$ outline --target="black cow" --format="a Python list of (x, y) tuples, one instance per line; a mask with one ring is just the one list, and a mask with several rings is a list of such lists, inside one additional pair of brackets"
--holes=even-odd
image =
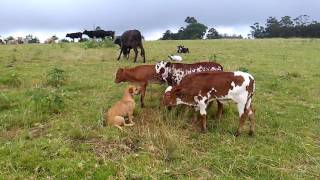
[(121, 36), (116, 36), (114, 42), (114, 44), (120, 45), (119, 46), (121, 49)]
[[(114, 41), (114, 45), (115, 44), (119, 45), (120, 50), (121, 48), (121, 36), (116, 36)], [(123, 50), (123, 56), (127, 58), (128, 60), (129, 58), (129, 56), (131, 48), (127, 48), (124, 52)]]
[(82, 33), (84, 34), (91, 38), (100, 38), (105, 39), (105, 37), (112, 37), (110, 38), (114, 39), (115, 32), (113, 31), (106, 31), (102, 30), (88, 31), (86, 30)]
[(66, 34), (66, 37), (68, 37), (72, 39), (74, 42), (74, 39), (79, 38), (81, 41), (82, 39), (82, 33), (81, 32), (77, 32), (75, 33), (70, 33)]
[(184, 47), (185, 46), (180, 45), (176, 47), (178, 48), (177, 53), (189, 53), (189, 49)]
[(122, 52), (124, 55), (125, 56), (129, 56), (130, 50), (130, 49), (134, 49), (135, 54), (135, 58), (134, 61), (135, 63), (137, 61), (138, 49), (137, 50), (138, 46), (141, 50), (141, 56), (143, 57), (143, 61), (145, 64), (145, 53), (142, 42), (142, 36), (139, 30), (129, 30), (125, 32), (124, 32), (121, 37), (121, 48), (118, 60), (120, 59)]

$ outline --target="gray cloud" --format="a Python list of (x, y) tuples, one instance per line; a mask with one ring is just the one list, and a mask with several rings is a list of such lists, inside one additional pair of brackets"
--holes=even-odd
[(53, 33), (57, 31), (61, 32), (71, 30), (77, 30), (92, 29), (94, 25), (98, 25), (106, 29), (116, 30), (117, 34), (121, 34), (124, 30), (136, 28), (147, 34), (156, 31), (175, 28), (186, 25), (183, 22), (186, 16), (194, 16), (201, 22), (211, 27), (223, 26), (226, 27), (239, 27), (248, 26), (256, 22), (264, 23), (267, 17), (272, 16), (280, 17), (286, 15), (296, 17), (302, 14), (306, 14), (310, 15), (311, 19), (320, 20), (320, 15), (319, 10), (320, 4), (319, 0), (250, 0), (241, 0), (237, 1), (229, 0), (187, 0), (160, 0), (156, 1), (148, 0), (30, 0), (26, 1), (16, 0), (2, 0), (1, 4), (0, 19), (0, 35), (16, 31), (44, 31)]

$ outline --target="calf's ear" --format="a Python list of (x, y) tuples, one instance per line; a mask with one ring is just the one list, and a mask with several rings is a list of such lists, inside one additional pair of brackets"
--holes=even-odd
[[(167, 67), (171, 66), (171, 62), (167, 62), (165, 66), (166, 67)], [(171, 57), (170, 58), (171, 60)]]

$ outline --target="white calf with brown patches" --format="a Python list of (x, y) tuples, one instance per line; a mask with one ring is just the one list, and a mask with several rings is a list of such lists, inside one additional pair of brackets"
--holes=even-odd
[[(255, 82), (253, 76), (249, 74), (244, 72), (237, 71), (235, 72), (219, 72), (215, 73), (209, 72), (198, 73), (185, 76), (183, 80), (180, 83), (180, 84), (174, 87), (169, 86), (163, 98), (163, 104), (167, 106), (171, 106), (180, 104), (184, 104), (195, 107), (197, 111), (201, 111), (200, 112), (202, 123), (202, 128), (205, 132), (206, 128), (206, 110), (210, 102), (214, 100), (220, 101), (229, 100), (233, 100), (237, 105), (238, 110), (239, 114), (239, 126), (237, 132), (234, 134), (237, 136), (241, 134), (246, 117), (249, 117), (251, 123), (250, 128), (249, 135), (253, 135), (255, 130), (255, 121), (254, 112), (252, 108), (252, 99), (254, 92), (255, 86)], [(219, 113), (223, 113), (220, 110)]]
[[(162, 61), (160, 61), (155, 65), (156, 73), (160, 75), (162, 78), (167, 84), (172, 86), (180, 84), (181, 80), (187, 75), (195, 73), (204, 72), (210, 71), (215, 72), (223, 71), (223, 67), (219, 64), (214, 62), (200, 62), (191, 64), (179, 63), (173, 63)], [(220, 120), (223, 109), (223, 105), (218, 100), (217, 102), (218, 106), (217, 113), (217, 118)], [(194, 119), (193, 122), (195, 121)]]
[(182, 81), (183, 77), (189, 74), (202, 72), (211, 71), (223, 71), (223, 67), (219, 64), (214, 62), (202, 62), (190, 64), (178, 63), (173, 63), (162, 61), (160, 61), (155, 65), (156, 73), (160, 74), (163, 80), (169, 85), (177, 85)]

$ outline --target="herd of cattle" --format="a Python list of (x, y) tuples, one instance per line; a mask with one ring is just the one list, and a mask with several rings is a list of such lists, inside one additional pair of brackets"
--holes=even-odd
[[(84, 32), (68, 33), (67, 32), (66, 37), (72, 39), (73, 42), (76, 39), (82, 40), (83, 35), (87, 35), (89, 38), (96, 39), (100, 39), (98, 38), (105, 39), (106, 37), (110, 37), (112, 39), (116, 38), (115, 37), (115, 31), (107, 31), (100, 29), (99, 30), (89, 31), (85, 30)], [(4, 40), (0, 39), (0, 44), (8, 44), (12, 45), (21, 44), (28, 44), (29, 39), (27, 37), (25, 38), (19, 37), (17, 38), (13, 38), (9, 40)], [(55, 35), (49, 38), (44, 41), (45, 44), (55, 43), (58, 39)]]
[[(237, 130), (234, 135), (238, 137), (241, 133), (246, 119), (249, 118), (250, 122), (250, 126), (249, 135), (253, 135), (255, 131), (255, 118), (254, 111), (252, 107), (252, 100), (255, 88), (255, 82), (253, 76), (248, 73), (239, 71), (231, 72), (224, 72), (222, 65), (214, 62), (202, 62), (190, 64), (180, 63), (174, 63), (161, 61), (154, 65), (142, 65), (131, 68), (119, 68), (116, 73), (115, 83), (127, 82), (138, 84), (140, 87), (141, 98), (140, 96), (141, 107), (144, 107), (144, 100), (146, 89), (148, 83), (160, 83), (169, 85), (163, 94), (162, 103), (165, 106), (175, 106), (181, 104), (187, 105), (195, 108), (195, 110), (200, 112), (201, 129), (206, 132), (207, 114), (207, 108), (214, 99), (217, 103), (217, 111), (216, 115), (220, 120), (223, 110), (223, 102), (230, 99), (236, 103), (239, 115), (239, 125)], [(141, 55), (143, 58), (143, 62), (145, 62), (145, 54), (142, 42), (141, 33), (136, 30), (130, 30), (123, 33), (119, 40), (114, 41), (120, 46), (120, 53), (118, 59), (119, 60), (122, 52), (127, 59), (131, 49), (134, 49), (135, 53), (134, 63), (136, 61), (138, 52), (137, 48), (141, 48)], [(179, 44), (177, 53), (189, 53), (189, 49)], [(168, 59), (182, 61), (182, 57), (170, 55)], [(197, 120), (197, 115), (195, 112), (193, 119), (194, 124)]]
[[(223, 102), (227, 100), (233, 100), (237, 105), (239, 116), (239, 125), (237, 130), (234, 135), (238, 137), (241, 133), (246, 119), (249, 118), (250, 122), (250, 126), (249, 135), (253, 136), (255, 129), (255, 117), (252, 105), (252, 100), (255, 88), (255, 82), (253, 76), (248, 73), (239, 71), (231, 72), (224, 72), (222, 65), (212, 62), (202, 62), (190, 64), (180, 63), (174, 63), (161, 61), (154, 65), (142, 65), (131, 68), (119, 68), (116, 73), (115, 83), (128, 82), (139, 85), (141, 89), (140, 88), (141, 98), (140, 96), (141, 107), (145, 107), (144, 99), (148, 83), (154, 83), (167, 84), (168, 86), (163, 94), (162, 103), (165, 106), (175, 106), (181, 104), (194, 107), (195, 111), (200, 111), (200, 117), (201, 127), (203, 131), (206, 131), (206, 122), (207, 109), (212, 101), (217, 101), (218, 107), (216, 115), (220, 120), (223, 110)], [(192, 123), (197, 122), (197, 115), (195, 112)]]
[[(128, 82), (140, 85), (141, 99), (140, 97), (141, 107), (145, 107), (144, 99), (148, 83), (154, 83), (167, 84), (168, 86), (163, 94), (162, 103), (165, 106), (173, 106), (181, 104), (194, 107), (195, 111), (199, 111), (202, 131), (206, 131), (206, 121), (207, 109), (212, 101), (217, 101), (217, 111), (216, 115), (220, 120), (223, 110), (223, 102), (230, 99), (236, 103), (239, 115), (239, 125), (235, 135), (240, 135), (246, 119), (249, 118), (250, 122), (250, 126), (249, 135), (253, 135), (255, 130), (255, 117), (252, 105), (252, 100), (255, 88), (255, 82), (253, 76), (248, 73), (239, 71), (231, 72), (223, 72), (223, 66), (214, 62), (202, 62), (190, 64), (180, 63), (174, 63), (161, 61), (153, 65), (142, 65), (131, 68), (119, 68), (116, 73), (115, 83)], [(139, 30), (130, 30), (126, 31), (119, 37), (115, 38), (115, 31), (95, 30), (97, 31), (87, 31), (67, 34), (66, 37), (73, 39), (82, 39), (82, 35), (84, 34), (91, 38), (103, 38), (110, 37), (120, 48), (119, 60), (122, 54), (128, 59), (131, 48), (135, 53), (134, 62), (137, 62), (138, 48), (140, 48), (140, 53), (143, 58), (143, 62), (145, 62), (145, 53), (142, 42), (143, 38)], [(189, 53), (189, 49), (179, 44), (177, 53)], [(168, 57), (172, 60), (181, 61), (181, 57), (172, 55)], [(58, 38), (54, 36), (45, 41), (45, 43), (52, 43)], [(197, 120), (197, 114), (195, 113), (193, 119), (194, 124)]]

